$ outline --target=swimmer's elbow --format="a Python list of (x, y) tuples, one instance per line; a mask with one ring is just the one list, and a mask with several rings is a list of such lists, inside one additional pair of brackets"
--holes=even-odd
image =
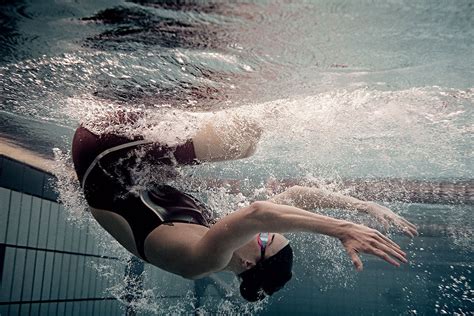
[(259, 221), (263, 222), (267, 219), (273, 214), (272, 210), (272, 206), (276, 205), (275, 204), (271, 202), (267, 201), (256, 201), (252, 203), (251, 203), (247, 210), (248, 214), (247, 213), (248, 218)]
[(268, 204), (270, 204), (270, 202), (264, 201), (254, 201), (249, 205), (248, 210), (249, 213), (255, 215), (259, 213), (260, 213), (268, 208)]

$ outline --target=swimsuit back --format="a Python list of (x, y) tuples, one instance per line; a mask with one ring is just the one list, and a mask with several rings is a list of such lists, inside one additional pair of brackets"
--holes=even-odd
[(72, 152), (75, 169), (83, 188), (86, 200), (91, 207), (110, 211), (120, 215), (127, 221), (132, 230), (138, 252), (143, 259), (147, 261), (144, 251), (144, 243), (146, 238), (155, 228), (164, 223), (171, 222), (181, 222), (202, 225), (208, 227), (212, 219), (212, 214), (204, 204), (195, 198), (168, 185), (158, 184), (151, 185), (138, 193), (129, 192), (127, 188), (133, 181), (130, 177), (129, 169), (135, 166), (138, 160), (133, 151), (140, 149), (145, 149), (146, 153), (144, 157), (140, 157), (142, 162), (171, 165), (173, 161), (169, 153), (173, 153), (175, 162), (183, 164), (189, 164), (195, 161), (194, 149), (191, 141), (177, 147), (171, 148), (158, 144), (145, 141), (140, 136), (132, 139), (111, 134), (98, 136), (81, 126), (76, 131), (73, 141)]

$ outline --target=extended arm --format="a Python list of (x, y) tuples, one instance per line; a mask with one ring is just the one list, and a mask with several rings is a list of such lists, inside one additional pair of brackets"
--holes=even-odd
[(194, 274), (199, 275), (199, 269), (202, 274), (218, 271), (224, 268), (230, 260), (234, 251), (250, 241), (258, 233), (263, 231), (284, 233), (289, 232), (308, 232), (328, 235), (340, 239), (358, 270), (362, 270), (362, 264), (357, 254), (359, 252), (369, 253), (377, 256), (398, 267), (400, 265), (394, 258), (406, 263), (405, 254), (399, 246), (376, 230), (344, 220), (340, 220), (306, 211), (292, 206), (280, 205), (269, 202), (254, 202), (248, 207), (235, 212), (218, 221), (204, 236), (197, 244), (194, 250)]
[(306, 209), (325, 208), (336, 208), (360, 210), (364, 209), (366, 202), (360, 200), (352, 197), (318, 188), (295, 185), (280, 194), (273, 196), (269, 201), (280, 204), (287, 204)]
[(275, 203), (290, 205), (306, 209), (327, 208), (336, 208), (354, 210), (372, 215), (382, 222), (387, 229), (391, 222), (404, 231), (408, 236), (413, 237), (418, 234), (415, 226), (403, 218), (394, 213), (390, 209), (372, 202), (362, 201), (356, 198), (318, 188), (298, 186), (294, 186), (275, 196), (269, 200)]

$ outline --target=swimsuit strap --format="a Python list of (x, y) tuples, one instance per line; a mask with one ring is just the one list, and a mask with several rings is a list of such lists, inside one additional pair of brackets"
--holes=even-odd
[(139, 141), (134, 141), (120, 145), (113, 147), (110, 148), (104, 151), (97, 156), (90, 165), (86, 171), (83, 178), (81, 185), (82, 189), (84, 189), (87, 178), (90, 173), (100, 160), (101, 159), (105, 156), (113, 152), (127, 148), (139, 145), (148, 144), (152, 143), (152, 141), (146, 140), (137, 140)]

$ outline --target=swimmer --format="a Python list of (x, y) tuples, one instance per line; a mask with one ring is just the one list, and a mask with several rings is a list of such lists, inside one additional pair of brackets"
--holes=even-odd
[(339, 239), (357, 270), (362, 270), (363, 266), (359, 256), (362, 252), (374, 255), (397, 267), (407, 261), (405, 252), (394, 242), (377, 230), (345, 220), (337, 219), (307, 211), (319, 208), (341, 208), (370, 214), (386, 225), (393, 224), (412, 237), (417, 234), (416, 227), (387, 208), (374, 203), (311, 187), (293, 186), (265, 201), (257, 201), (217, 220), (212, 215), (206, 205), (191, 195), (163, 183), (154, 183), (136, 192), (129, 189), (134, 185), (130, 170), (142, 164), (185, 165), (247, 158), (255, 152), (262, 130), (256, 123), (243, 119), (229, 119), (228, 126), (218, 127), (211, 122), (207, 123), (185, 142), (173, 147), (146, 140), (141, 134), (130, 137), (109, 133), (98, 135), (81, 125), (75, 132), (72, 148), (74, 166), (93, 217), (128, 251), (147, 262), (162, 269), (189, 279), (198, 279), (220, 271), (232, 271), (241, 279), (240, 292), (247, 301), (260, 300), (282, 288), (292, 277), (293, 252), (289, 242), (282, 234), (292, 232), (306, 232), (326, 235)]

